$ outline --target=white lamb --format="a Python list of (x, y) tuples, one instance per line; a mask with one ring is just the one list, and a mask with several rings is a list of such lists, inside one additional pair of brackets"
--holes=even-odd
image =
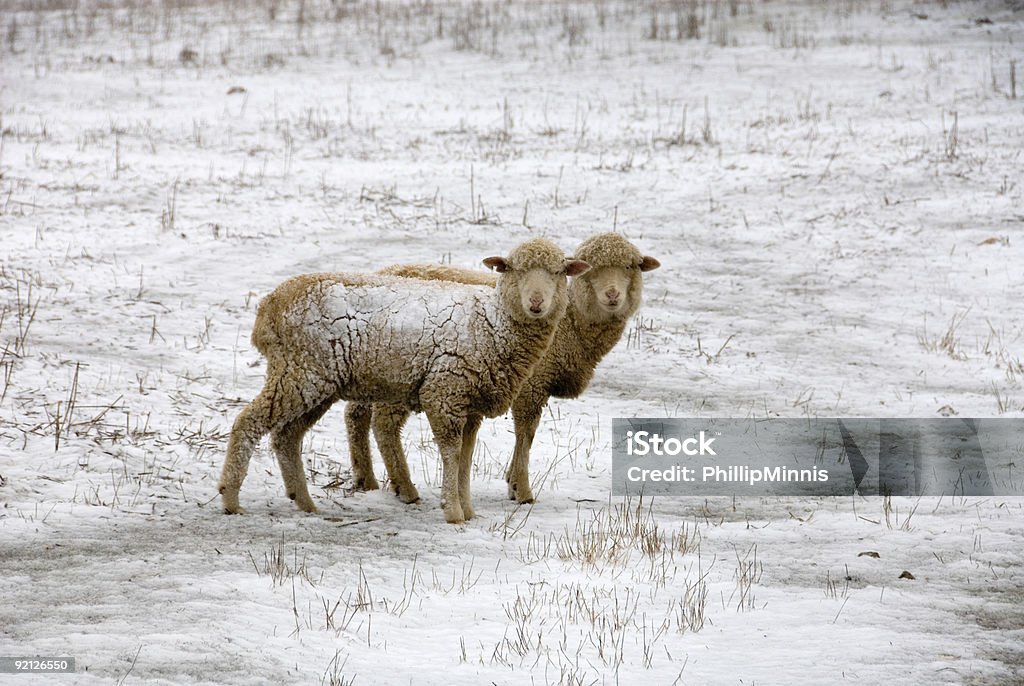
[[(565, 316), (559, 323), (552, 343), (520, 390), (512, 405), (516, 439), (512, 460), (506, 474), (509, 497), (520, 502), (534, 502), (528, 472), (530, 450), (543, 409), (550, 397), (575, 398), (586, 389), (597, 365), (619, 340), (629, 320), (640, 306), (642, 293), (642, 273), (660, 267), (658, 259), (646, 255), (618, 234), (606, 233), (591, 237), (579, 246), (574, 257), (591, 265), (591, 270), (573, 279), (569, 287), (569, 306)], [(371, 426), (394, 491), (403, 502), (415, 502), (419, 496), (411, 481), (399, 436), (409, 414), (409, 407), (395, 404), (352, 402), (346, 409), (346, 421), (355, 487), (365, 490), (376, 489), (368, 437)], [(405, 277), (465, 283), (487, 283), (488, 273), (436, 265), (396, 265), (381, 272)]]
[(240, 513), (239, 492), (252, 453), (262, 436), (269, 432), (288, 495), (305, 512), (317, 511), (307, 488), (301, 453), (302, 436), (338, 400), (392, 403), (426, 413), (441, 454), (443, 468), (441, 504), (448, 522), (458, 523), (473, 516), (469, 484), (472, 449), (482, 417), (500, 415), (507, 410), (530, 371), (547, 348), (568, 303), (566, 276), (581, 274), (589, 268), (584, 261), (566, 258), (560, 249), (545, 239), (532, 239), (515, 248), (507, 258), (489, 257), (483, 263), (500, 273), (496, 288), (433, 283), (380, 275), (340, 273), (309, 274), (287, 280), (260, 302), (252, 336), (253, 345), (267, 358), (266, 383), (258, 396), (241, 412), (233, 425), (219, 487), (226, 512)]

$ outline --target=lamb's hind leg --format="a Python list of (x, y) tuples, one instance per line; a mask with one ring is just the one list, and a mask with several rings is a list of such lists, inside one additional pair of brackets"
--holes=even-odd
[(380, 487), (373, 473), (372, 457), (369, 440), (373, 407), (372, 403), (350, 402), (346, 405), (345, 418), (350, 454), (353, 485), (356, 490), (363, 491), (376, 490)]
[(282, 393), (277, 392), (277, 386), (266, 385), (257, 397), (240, 412), (233, 425), (228, 442), (226, 457), (219, 483), (219, 490), (226, 513), (239, 513), (244, 512), (239, 503), (239, 491), (247, 472), (252, 453), (262, 437), (274, 426), (283, 410), (288, 404)]
[(471, 502), (470, 485), (472, 458), (475, 446), (477, 434), (482, 421), (482, 415), (471, 415), (466, 421), (462, 435), (462, 445), (459, 466), (459, 498), (464, 516), (467, 520), (475, 517), (475, 512)]
[(413, 503), (419, 500), (419, 493), (411, 481), (406, 457), (401, 442), (401, 432), (410, 413), (404, 406), (381, 403), (374, 403), (372, 423), (374, 435), (388, 474), (391, 488), (403, 503)]
[(332, 397), (272, 432), (271, 443), (279, 464), (288, 497), (295, 502), (301, 511), (312, 513), (318, 511), (309, 494), (304, 466), (301, 454), (302, 441), (305, 434), (324, 414), (335, 401)]

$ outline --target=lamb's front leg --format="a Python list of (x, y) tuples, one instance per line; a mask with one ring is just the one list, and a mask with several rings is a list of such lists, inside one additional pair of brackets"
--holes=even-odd
[(483, 417), (479, 415), (471, 415), (466, 421), (462, 435), (462, 443), (459, 466), (459, 498), (465, 518), (470, 519), (476, 515), (471, 503), (470, 487), (472, 458), (476, 441), (476, 437)]
[(520, 393), (513, 405), (513, 414), (515, 429), (515, 445), (511, 462), (506, 473), (506, 479), (508, 486), (508, 497), (520, 503), (534, 503), (534, 498), (529, 481), (529, 466), (530, 452), (546, 399), (541, 400), (526, 393)]
[(447, 523), (464, 523), (465, 517), (459, 495), (459, 472), (462, 443), (462, 430), (466, 419), (456, 418), (443, 414), (428, 412), (428, 419), (441, 455), (442, 467), (441, 503)]

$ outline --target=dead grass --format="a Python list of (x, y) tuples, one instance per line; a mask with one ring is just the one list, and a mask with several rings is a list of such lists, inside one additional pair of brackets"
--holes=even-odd
[(963, 361), (967, 359), (967, 355), (962, 349), (960, 336), (958, 332), (960, 328), (970, 311), (970, 308), (956, 311), (950, 318), (949, 323), (941, 334), (929, 334), (926, 321), (923, 329), (917, 336), (918, 342), (923, 349), (929, 352), (947, 354), (951, 359)]

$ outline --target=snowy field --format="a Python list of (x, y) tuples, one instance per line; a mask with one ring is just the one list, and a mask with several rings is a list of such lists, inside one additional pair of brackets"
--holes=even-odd
[[(1024, 500), (1020, 498), (612, 498), (612, 417), (1023, 417), (1024, 405), (1024, 12), (1019, 3), (862, 1), (404, 2), (297, 0), (122, 2), (4, 0), (0, 18), (0, 656), (72, 656), (76, 674), (0, 677), (1, 684), (885, 684), (1024, 683)], [(426, 421), (414, 417), (404, 437), (421, 503), (406, 507), (388, 492), (352, 493), (340, 405), (311, 432), (304, 448), (318, 515), (301, 514), (285, 496), (276, 462), (263, 444), (241, 493), (246, 516), (225, 516), (216, 491), (229, 426), (262, 385), (264, 366), (248, 339), (258, 299), (291, 274), (328, 270), (369, 270), (405, 260), (473, 265), (532, 236), (548, 236), (568, 251), (592, 233), (614, 229), (663, 263), (646, 277), (645, 305), (582, 399), (550, 403), (532, 451), (535, 506), (515, 507), (501, 478), (514, 443), (510, 418), (484, 422), (473, 471), (475, 520), (447, 526), (439, 506), (439, 465)], [(1023, 461), (1000, 466), (1020, 486)]]

